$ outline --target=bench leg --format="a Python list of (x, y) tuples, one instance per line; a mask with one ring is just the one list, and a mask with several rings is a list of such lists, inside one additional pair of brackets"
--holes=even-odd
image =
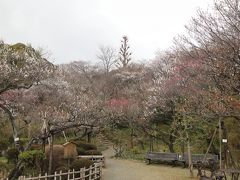
[(147, 159), (147, 165), (151, 164), (151, 160), (149, 159)]
[(186, 168), (186, 162), (183, 162), (183, 168)]
[(176, 161), (172, 161), (172, 167), (176, 167)]

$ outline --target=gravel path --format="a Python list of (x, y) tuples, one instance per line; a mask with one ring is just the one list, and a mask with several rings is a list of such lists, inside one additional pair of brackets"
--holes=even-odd
[(125, 160), (110, 158), (113, 154), (113, 149), (109, 149), (103, 152), (103, 153), (106, 159), (106, 168), (103, 169), (103, 180), (189, 180), (189, 173), (188, 169), (184, 169), (180, 167), (175, 167), (159, 165), (160, 164), (154, 165), (147, 165), (143, 162), (130, 160)]

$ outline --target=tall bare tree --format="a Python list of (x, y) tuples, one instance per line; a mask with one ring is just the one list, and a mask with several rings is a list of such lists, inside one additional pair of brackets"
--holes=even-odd
[(111, 69), (116, 62), (117, 58), (116, 51), (115, 49), (109, 46), (100, 46), (99, 49), (100, 52), (99, 53), (97, 56), (97, 57), (101, 62), (103, 66), (105, 73), (108, 74)]

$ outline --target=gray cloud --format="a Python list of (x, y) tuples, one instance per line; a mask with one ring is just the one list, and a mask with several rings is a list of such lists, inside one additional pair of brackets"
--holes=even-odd
[(111, 45), (118, 48), (120, 41), (122, 35), (128, 35), (133, 53), (135, 59), (146, 59), (153, 58), (157, 49), (163, 49), (169, 47), (173, 38), (177, 33), (185, 31), (183, 27), (194, 13), (197, 7), (205, 7), (211, 0), (182, 0), (184, 1), (175, 0), (88, 0), (0, 0), (0, 38), (9, 43), (14, 43), (19, 42), (30, 43), (35, 47), (42, 47), (51, 51), (56, 63), (64, 63), (75, 60), (83, 60), (96, 61), (96, 53), (100, 45)]

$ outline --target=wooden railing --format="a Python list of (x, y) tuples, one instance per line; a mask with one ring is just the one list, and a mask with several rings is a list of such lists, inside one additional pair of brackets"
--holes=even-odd
[(61, 172), (55, 172), (54, 174), (50, 175), (47, 174), (43, 175), (40, 174), (40, 175), (36, 177), (31, 177), (21, 176), (17, 179), (20, 180), (50, 180), (48, 179), (55, 180), (64, 180), (62, 179), (69, 180), (101, 180), (102, 178), (102, 164), (100, 163), (95, 163), (95, 164), (91, 166), (88, 168), (83, 168), (79, 170), (69, 170), (68, 172), (64, 172), (60, 171)]

